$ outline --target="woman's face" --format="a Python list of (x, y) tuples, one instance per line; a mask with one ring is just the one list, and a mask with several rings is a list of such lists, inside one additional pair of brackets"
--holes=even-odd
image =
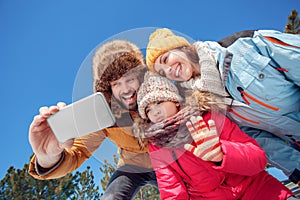
[(151, 122), (155, 123), (160, 122), (174, 115), (178, 112), (178, 104), (177, 104), (173, 102), (168, 101), (164, 102), (160, 102), (154, 103), (148, 105), (145, 111), (147, 115)]
[(173, 49), (159, 56), (156, 60), (154, 64), (154, 67), (155, 71), (161, 75), (166, 77), (171, 80), (180, 81), (186, 81), (190, 79), (193, 75), (195, 68), (193, 64), (188, 58), (185, 53), (181, 51), (178, 49)]

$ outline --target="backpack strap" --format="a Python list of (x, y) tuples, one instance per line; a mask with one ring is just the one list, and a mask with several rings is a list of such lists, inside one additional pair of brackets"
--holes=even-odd
[(217, 41), (221, 46), (226, 48), (228, 47), (236, 41), (237, 39), (242, 38), (249, 37), (253, 37), (255, 30), (243, 30), (245, 31), (241, 31), (233, 34), (218, 41)]

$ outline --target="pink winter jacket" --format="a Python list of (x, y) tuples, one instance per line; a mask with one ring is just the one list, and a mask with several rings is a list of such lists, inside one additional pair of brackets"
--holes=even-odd
[[(262, 200), (285, 199), (292, 195), (291, 191), (283, 185), (276, 179), (270, 175), (265, 170), (267, 160), (264, 152), (255, 140), (251, 138), (239, 129), (237, 125), (233, 123), (223, 115), (214, 113), (213, 115), (220, 137), (221, 146), (224, 156), (222, 163), (218, 165), (212, 162), (205, 161), (184, 150), (184, 148), (170, 149), (164, 148), (151, 144), (149, 148), (151, 161), (156, 173), (159, 188), (162, 199), (173, 200), (193, 200), (197, 199), (222, 200), (231, 200), (235, 199), (252, 200)], [(202, 116), (206, 122), (212, 117), (212, 113), (206, 113)]]

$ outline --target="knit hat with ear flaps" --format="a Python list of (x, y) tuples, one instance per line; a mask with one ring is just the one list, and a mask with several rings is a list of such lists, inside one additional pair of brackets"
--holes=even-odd
[(183, 37), (175, 35), (172, 31), (166, 28), (161, 28), (163, 29), (158, 29), (150, 35), (149, 40), (147, 47), (146, 54), (146, 63), (150, 71), (155, 72), (154, 67), (154, 63), (157, 58), (164, 53), (172, 49), (177, 48), (183, 46), (188, 46), (191, 44)]
[(110, 82), (120, 79), (126, 73), (133, 69), (143, 69), (145, 65), (143, 55), (139, 48), (134, 44), (128, 41), (124, 40), (115, 40), (106, 43), (99, 47), (94, 54), (92, 66), (93, 68), (93, 78), (94, 82), (93, 84), (94, 92), (102, 92), (105, 96), (108, 102), (111, 103), (111, 99), (112, 93), (111, 89)]
[(151, 72), (147, 72), (145, 75), (144, 80), (139, 89), (137, 96), (138, 108), (140, 116), (144, 119), (147, 119), (147, 114), (146, 116), (145, 110), (148, 105), (152, 103), (159, 102), (164, 101), (162, 102), (168, 101), (175, 102), (175, 103), (183, 101), (179, 94), (177, 87), (166, 78), (158, 75)]

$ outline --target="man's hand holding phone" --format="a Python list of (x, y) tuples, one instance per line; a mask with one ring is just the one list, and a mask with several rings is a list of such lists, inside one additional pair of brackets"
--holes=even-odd
[(58, 162), (61, 157), (61, 153), (63, 152), (64, 148), (70, 148), (73, 144), (73, 140), (69, 140), (64, 143), (60, 143), (57, 139), (49, 125), (47, 121), (48, 117), (54, 114), (67, 105), (61, 102), (55, 106), (47, 107), (41, 107), (39, 110), (39, 115), (35, 116), (30, 126), (29, 133), (29, 141), (36, 156), (39, 165), (44, 168), (50, 168)]
[(34, 119), (30, 127), (29, 134), (29, 140), (35, 154), (36, 154), (39, 165), (44, 168), (49, 168), (56, 164), (60, 159), (62, 155), (61, 154), (65, 148), (70, 148), (73, 144), (74, 138), (82, 137), (89, 134), (106, 128), (115, 125), (115, 118), (111, 111), (109, 106), (103, 94), (98, 92), (79, 100), (67, 106), (65, 103), (59, 103), (55, 106), (47, 107), (41, 107), (39, 111), (40, 113)]

